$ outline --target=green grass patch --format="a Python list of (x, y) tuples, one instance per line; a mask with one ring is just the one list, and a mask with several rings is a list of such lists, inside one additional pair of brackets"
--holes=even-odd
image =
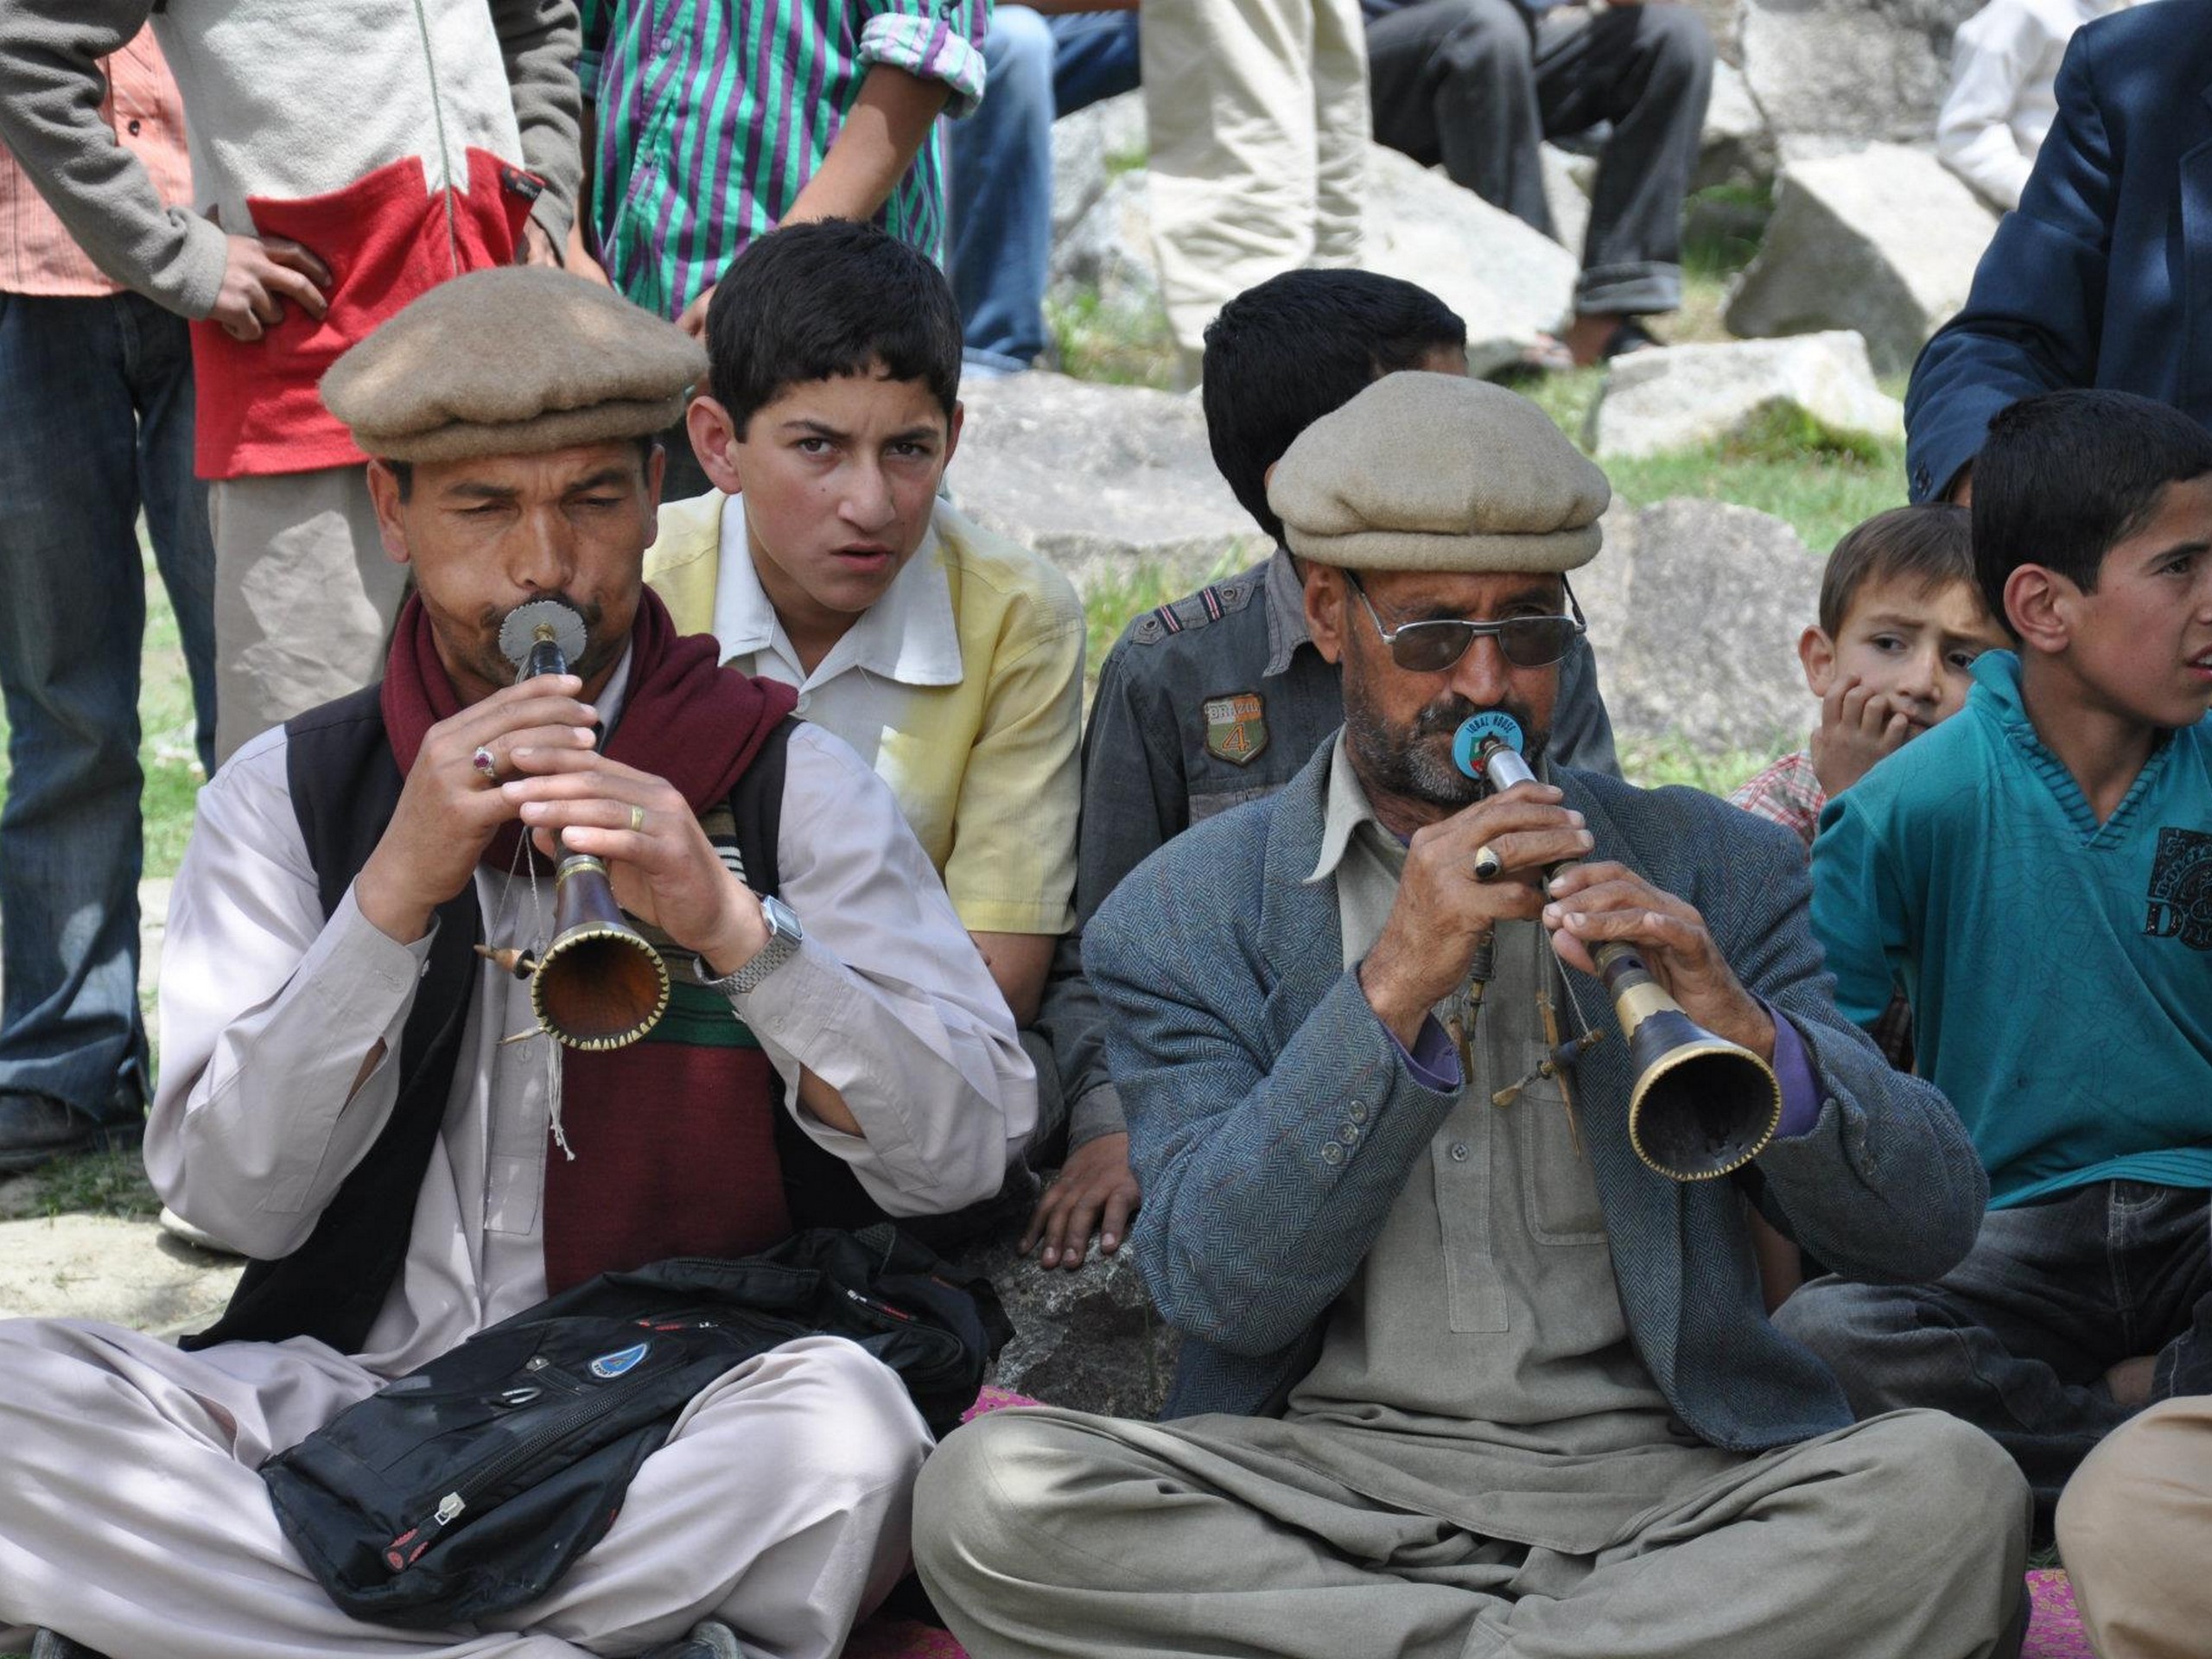
[(1106, 303), (1095, 290), (1085, 289), (1066, 302), (1048, 298), (1044, 309), (1061, 371), (1077, 378), (1108, 384), (1173, 390), (1177, 365), (1177, 353), (1165, 312), (1156, 301), (1140, 307)]
[(58, 1160), (35, 1173), (9, 1182), (0, 1200), (0, 1219), (50, 1218), (66, 1213), (103, 1215), (128, 1219), (156, 1218), (162, 1205), (146, 1176), (137, 1151), (94, 1153)]
[(1677, 737), (1656, 740), (1618, 739), (1617, 746), (1624, 779), (1644, 788), (1685, 785), (1724, 798), (1787, 750), (1779, 747), (1770, 752), (1734, 750), (1716, 753), (1703, 753)]

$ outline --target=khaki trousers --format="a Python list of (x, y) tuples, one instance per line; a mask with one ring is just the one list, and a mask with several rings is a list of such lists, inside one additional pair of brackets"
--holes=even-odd
[(260, 732), (380, 677), (389, 627), (405, 591), (406, 570), (384, 551), (366, 483), (366, 467), (359, 466), (296, 474), (217, 480), (209, 485), (209, 515), (215, 554), (214, 614), (217, 683), (217, 758), (219, 764)]
[(354, 1621), (330, 1601), (279, 1530), (257, 1466), (382, 1383), (320, 1343), (229, 1344), (192, 1355), (124, 1329), (55, 1320), (0, 1323), (0, 1652), (23, 1652), (29, 1627), (48, 1626), (116, 1659), (293, 1659), (420, 1655), (456, 1659), (578, 1659), (582, 1654), (631, 1655), (681, 1635), (702, 1618), (717, 1617), (774, 1659), (833, 1659), (858, 1617), (887, 1592), (905, 1567), (912, 1481), (931, 1441), (896, 1376), (849, 1342), (802, 1338), (732, 1370), (696, 1400), (632, 1482), (616, 1523), (546, 1597), (486, 1630), (409, 1631)]
[(1434, 1659), (1963, 1659), (2015, 1652), (2026, 1616), (2021, 1577), (2029, 1511), (2025, 1485), (2008, 1458), (1980, 1432), (1933, 1412), (1895, 1413), (1800, 1446), (1755, 1457), (1641, 1519), (1629, 1541), (1594, 1556), (1571, 1556), (1485, 1539), (1370, 1500), (1293, 1460), (1206, 1440), (1207, 1418), (1153, 1426), (1046, 1408), (996, 1413), (957, 1431), (926, 1465), (916, 1494), (915, 1557), (937, 1606), (974, 1659), (1160, 1659), (1163, 1656)]
[(1357, 0), (1141, 0), (1141, 70), (1149, 147), (1148, 199), (1163, 294), (1185, 385), (1197, 384), (1205, 328), (1224, 302), (1270, 276), (1306, 264), (1350, 265), (1359, 255), (1364, 152), (1370, 132), (1363, 23)]
[(2212, 1395), (2170, 1398), (2114, 1430), (2083, 1462), (2061, 1496), (2056, 1512), (2056, 1535), (2088, 1632), (2101, 1659), (2202, 1659), (2212, 1628), (2212, 1590), (2203, 1576), (2212, 1556)]

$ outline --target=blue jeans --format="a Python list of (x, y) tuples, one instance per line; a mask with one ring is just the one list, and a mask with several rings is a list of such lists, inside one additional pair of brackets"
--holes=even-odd
[(211, 765), (213, 745), (213, 551), (204, 488), (193, 476), (194, 396), (187, 326), (137, 295), (61, 299), (0, 292), (0, 683), (10, 725), (10, 772), (0, 825), (0, 1090), (44, 1093), (99, 1121), (136, 1122), (148, 1088), (148, 1055), (137, 994), (141, 837), (138, 695), (146, 599), (137, 519), (143, 502), (160, 571), (178, 620), (195, 701), (199, 755)]
[(1802, 1287), (1776, 1314), (1777, 1326), (1827, 1362), (1860, 1417), (1910, 1406), (1940, 1408), (1983, 1428), (2015, 1458), (2036, 1497), (2039, 1529), (2047, 1535), (2059, 1491), (2082, 1457), (2133, 1411), (2115, 1401), (2101, 1379), (2112, 1366), (2132, 1357), (2157, 1356), (2151, 1399), (2212, 1392), (2212, 1208), (2205, 1192), (2123, 1181), (2091, 1184), (2048, 1202), (1989, 1211), (1967, 1259), (1934, 1284), (1882, 1286), (1824, 1278)]
[(951, 232), (948, 262), (971, 361), (1008, 371), (1027, 368), (1046, 345), (1043, 309), (1052, 238), (1052, 121), (1139, 86), (1138, 19), (1135, 10), (1046, 16), (1018, 4), (995, 9), (985, 47), (988, 91), (975, 114), (949, 125), (947, 178)]

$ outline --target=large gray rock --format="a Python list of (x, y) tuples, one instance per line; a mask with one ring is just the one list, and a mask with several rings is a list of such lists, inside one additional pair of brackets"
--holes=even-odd
[(1556, 327), (1569, 311), (1580, 260), (1567, 249), (1452, 182), (1444, 175), (1382, 146), (1370, 146), (1366, 188), (1364, 268), (1417, 283), (1437, 295), (1466, 321), (1470, 365), (1478, 376), (1509, 364), (1541, 333)]
[(1751, 92), (1777, 134), (1835, 135), (1859, 140), (1929, 141), (1946, 85), (1951, 39), (1957, 25), (1982, 4), (1984, 0), (1743, 0), (1739, 29), (1740, 59)]
[(1081, 588), (1127, 576), (1138, 564), (1154, 564), (1196, 584), (1225, 563), (1259, 558), (1266, 550), (1265, 538), (1223, 482), (1211, 461), (1198, 400), (1144, 389), (1084, 383), (1056, 374), (1033, 372), (966, 388), (966, 429), (948, 476), (954, 502), (979, 522), (1057, 562)]
[[(1395, 151), (1371, 144), (1367, 154), (1364, 268), (1419, 283), (1444, 299), (1468, 324), (1470, 363), (1478, 375), (1508, 364), (1541, 333), (1556, 327), (1568, 311), (1579, 261), (1567, 249)], [(1102, 311), (1136, 316), (1158, 302), (1159, 280), (1146, 193), (1146, 172), (1139, 169), (1116, 174), (1054, 247), (1051, 267), (1052, 296), (1064, 305), (1084, 292), (1096, 292)]]
[(1173, 1376), (1179, 1339), (1154, 1310), (1133, 1264), (1124, 1254), (1104, 1257), (1095, 1252), (1074, 1272), (1043, 1268), (1004, 1243), (963, 1257), (957, 1265), (964, 1274), (984, 1274), (996, 1287), (1015, 1330), (990, 1376), (995, 1385), (1050, 1404), (1119, 1416), (1148, 1419), (1157, 1416)]
[(1584, 248), (1591, 208), (1590, 191), (1596, 170), (1595, 158), (1571, 153), (1548, 143), (1540, 148), (1545, 194), (1557, 241), (1573, 253)]
[(1692, 188), (1697, 190), (1727, 184), (1758, 186), (1772, 180), (1777, 164), (1775, 136), (1742, 71), (1725, 60), (1717, 64)]
[(1052, 124), (1053, 168), (1052, 220), (1055, 237), (1065, 235), (1103, 195), (1116, 175), (1142, 167), (1148, 147), (1141, 92), (1131, 92), (1101, 101)]
[(1885, 143), (1854, 154), (1787, 166), (1780, 177), (1776, 208), (1759, 254), (1739, 280), (1726, 309), (1726, 325), (1738, 336), (1759, 337), (1850, 328), (1863, 335), (1878, 372), (1903, 372), (1929, 335), (1961, 306), (1997, 220), (1970, 189), (1926, 153)]
[(1575, 582), (1590, 620), (1605, 700), (1616, 731), (1626, 740), (1678, 739), (1707, 755), (1734, 750), (1768, 750), (1801, 737), (1814, 713), (1794, 648), (1802, 629), (1815, 618), (1821, 564), (1783, 521), (1747, 508), (1704, 499), (1677, 498), (1633, 512), (1618, 509), (1605, 519), (1607, 549)]
[(1884, 440), (1902, 437), (1903, 409), (1877, 386), (1864, 340), (1854, 333), (1839, 331), (1782, 340), (1685, 345), (1636, 353), (1615, 360), (1592, 416), (1595, 452), (1600, 459), (1634, 457), (1700, 446), (1734, 435), (1778, 410), (1800, 410), (1833, 433)]

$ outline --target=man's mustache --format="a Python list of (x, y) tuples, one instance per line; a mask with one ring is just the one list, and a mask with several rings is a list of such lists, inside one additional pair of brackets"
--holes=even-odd
[(1495, 711), (1510, 715), (1525, 734), (1535, 734), (1537, 728), (1533, 712), (1522, 700), (1510, 697), (1488, 704), (1478, 704), (1463, 696), (1450, 694), (1425, 707), (1414, 718), (1410, 734), (1414, 739), (1454, 735), (1465, 721), (1478, 715)]

